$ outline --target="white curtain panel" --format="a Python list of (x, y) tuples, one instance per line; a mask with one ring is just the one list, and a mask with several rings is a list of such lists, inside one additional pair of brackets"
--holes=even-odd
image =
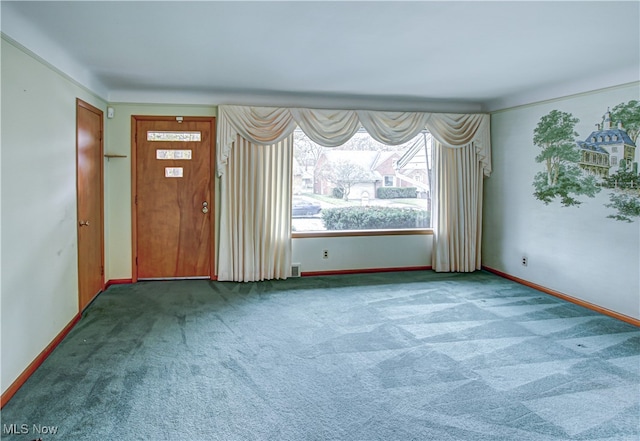
[(433, 189), (432, 194), (435, 201), (432, 216), (433, 239), (432, 258), (432, 267), (437, 272), (471, 272), (481, 268), (482, 211), (483, 205), (483, 177), (491, 174), (490, 117), (486, 115), (433, 114), (428, 123), (429, 130), (436, 140), (433, 173)]
[[(363, 126), (374, 139), (386, 144), (397, 145), (406, 142), (426, 128), (436, 139), (436, 160), (434, 164), (434, 194), (435, 199), (433, 265), (437, 271), (472, 271), (480, 266), (480, 250), (482, 199), (482, 176), (489, 176), (491, 172), (491, 156), (489, 114), (447, 114), (412, 112), (394, 112), (258, 107), (223, 105), (218, 108), (217, 172), (222, 178), (223, 203), (228, 196), (227, 191), (237, 198), (243, 190), (235, 190), (231, 185), (237, 178), (241, 166), (236, 162), (251, 161), (245, 157), (235, 158), (233, 146), (248, 143), (257, 151), (261, 149), (272, 150), (272, 146), (290, 138), (298, 126), (315, 142), (323, 146), (332, 147), (344, 144)], [(271, 223), (279, 226), (287, 223), (290, 231), (290, 168), (286, 195), (287, 211), (274, 208), (266, 218), (264, 228), (246, 232), (253, 227), (241, 218), (250, 211), (238, 210), (228, 212), (233, 206), (232, 201), (221, 207), (222, 224), (234, 224), (236, 229), (223, 230), (240, 236), (226, 238), (224, 244), (230, 248), (222, 254), (222, 239), (219, 261), (227, 257), (250, 256), (246, 239), (262, 243), (262, 247), (280, 246), (280, 242), (263, 235), (273, 234)], [(219, 280), (263, 280), (255, 277), (256, 269), (267, 264), (253, 265), (241, 270), (227, 271), (227, 263), (219, 262)], [(261, 169), (265, 180), (277, 179), (284, 182), (276, 163), (271, 161)], [(260, 254), (266, 258), (285, 258), (286, 254), (275, 251)], [(271, 262), (268, 266), (290, 269), (290, 261)], [(258, 257), (247, 257), (241, 262), (257, 261)], [(286, 160), (289, 168), (292, 160), (292, 152)], [(261, 192), (259, 197), (268, 198), (267, 194)], [(243, 272), (243, 277), (236, 276), (237, 271)], [(464, 202), (461, 207), (458, 198), (463, 198)], [(231, 172), (235, 177), (224, 176)], [(291, 247), (289, 235), (287, 248)], [(476, 256), (471, 262), (468, 256)], [(231, 167), (231, 160), (237, 163)], [(252, 157), (260, 157), (254, 152)], [(276, 167), (272, 172), (268, 167)], [(254, 244), (253, 249), (261, 249)]]
[(460, 148), (448, 148), (436, 141), (435, 146), (433, 177), (434, 175), (433, 190), (438, 202), (433, 206), (432, 226), (434, 230), (432, 260), (433, 270), (440, 272), (471, 272), (481, 268), (482, 208), (483, 188), (483, 169), (473, 144)]
[(291, 275), (291, 209), (293, 136), (289, 136), (272, 145), (267, 146), (255, 144), (238, 135), (229, 156), (226, 173), (221, 177), (221, 208), (218, 271), (218, 280), (227, 281), (248, 282), (275, 279), (285, 279)]
[(444, 146), (451, 148), (461, 148), (473, 143), (477, 158), (481, 165), (485, 176), (489, 177), (491, 173), (491, 152), (490, 129), (490, 116), (486, 114), (430, 114), (426, 127), (436, 140)]

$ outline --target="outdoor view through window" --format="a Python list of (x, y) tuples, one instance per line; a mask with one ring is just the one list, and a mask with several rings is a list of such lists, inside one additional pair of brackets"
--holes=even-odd
[(346, 144), (336, 147), (323, 147), (310, 140), (299, 128), (294, 133), (293, 196), (292, 206), (293, 232), (398, 229), (430, 228), (431, 193), (432, 137), (425, 130), (408, 142), (394, 147), (377, 142), (364, 130), (358, 131)]

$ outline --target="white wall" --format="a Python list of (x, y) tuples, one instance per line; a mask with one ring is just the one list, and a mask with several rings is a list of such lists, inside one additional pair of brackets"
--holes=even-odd
[[(332, 271), (378, 268), (401, 268), (427, 266), (431, 266), (432, 235), (398, 235), (396, 236), (369, 236), (318, 238), (299, 238), (293, 239), (292, 250), (292, 262), (301, 264), (301, 272)], [(323, 250), (328, 250), (328, 259), (322, 258)]]
[(3, 392), (74, 317), (78, 311), (76, 181), (76, 98), (80, 98), (103, 110), (107, 107), (104, 102), (3, 39), (1, 49), (1, 81), (2, 216), (1, 234), (2, 238), (1, 321), (1, 386)]
[[(483, 265), (634, 318), (640, 318), (640, 220), (628, 223), (606, 218), (613, 211), (605, 207), (610, 191), (604, 189), (594, 198), (580, 197), (583, 202), (579, 207), (562, 207), (557, 201), (547, 205), (533, 197), (533, 177), (543, 166), (534, 160), (540, 149), (532, 143), (533, 132), (541, 117), (555, 109), (570, 113), (581, 121), (575, 126), (580, 140), (584, 140), (601, 120), (608, 108), (640, 97), (640, 84), (633, 84), (498, 112), (492, 115), (492, 136), (493, 174), (485, 182), (483, 249)], [(528, 267), (521, 266), (521, 257), (528, 256)]]

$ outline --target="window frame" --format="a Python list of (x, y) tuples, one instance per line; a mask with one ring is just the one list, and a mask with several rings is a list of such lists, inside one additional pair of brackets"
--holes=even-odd
[(427, 228), (401, 229), (349, 230), (332, 230), (318, 231), (292, 232), (291, 236), (293, 239), (304, 238), (315, 238), (338, 237), (378, 236), (393, 236), (416, 235), (434, 235), (433, 227)]

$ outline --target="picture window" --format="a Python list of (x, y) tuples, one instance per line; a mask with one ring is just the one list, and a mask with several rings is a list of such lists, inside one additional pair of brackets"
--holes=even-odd
[(315, 143), (300, 130), (295, 130), (294, 135), (294, 149), (292, 223), (293, 232), (325, 232), (329, 231), (425, 229), (431, 227), (431, 176), (433, 141), (431, 135), (426, 130), (404, 144), (396, 146), (385, 145), (375, 140), (364, 130), (359, 131), (343, 145), (336, 147), (324, 147)]

